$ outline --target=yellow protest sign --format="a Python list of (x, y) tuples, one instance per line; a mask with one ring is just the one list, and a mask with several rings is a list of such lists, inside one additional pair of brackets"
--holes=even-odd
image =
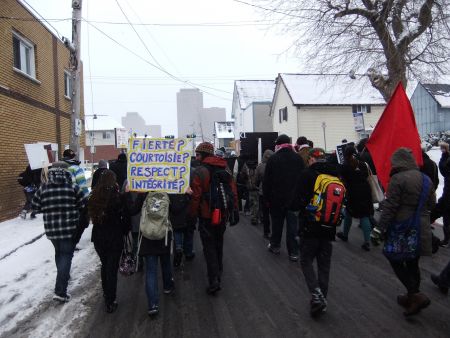
[(130, 191), (161, 191), (169, 193), (184, 193), (189, 186), (190, 170), (190, 163), (191, 157), (190, 152), (187, 148), (188, 144), (187, 140), (183, 138), (174, 139), (152, 138), (131, 138), (129, 143), (128, 152), (128, 183)]

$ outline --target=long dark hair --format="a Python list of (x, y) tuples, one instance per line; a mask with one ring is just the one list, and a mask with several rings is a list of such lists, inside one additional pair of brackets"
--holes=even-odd
[(103, 171), (101, 175), (98, 183), (93, 190), (92, 194), (89, 200), (88, 207), (89, 216), (90, 216), (94, 224), (102, 223), (107, 214), (107, 210), (108, 206), (112, 203), (116, 203), (119, 199), (119, 191), (116, 179), (116, 174), (112, 171), (107, 169)]

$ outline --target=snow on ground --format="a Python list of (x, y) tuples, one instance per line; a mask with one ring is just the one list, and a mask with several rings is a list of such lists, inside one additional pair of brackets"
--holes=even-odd
[[(39, 321), (39, 324), (34, 326), (32, 332), (27, 332), (27, 336), (38, 337), (63, 336), (54, 332), (64, 332), (64, 328), (78, 318), (84, 316), (86, 311), (81, 298), (86, 295), (76, 289), (83, 285), (88, 275), (92, 275), (98, 268), (99, 260), (90, 241), (91, 228), (86, 229), (78, 246), (81, 250), (75, 252), (73, 260), (68, 292), (72, 294), (72, 299), (68, 304), (60, 305), (51, 300), (53, 293), (56, 276), (56, 268), (54, 260), (54, 249), (52, 243), (43, 235), (44, 231), (42, 215), (37, 215), (36, 219), (32, 220), (28, 219), (24, 220), (18, 218), (0, 223), (1, 236), (0, 241), (0, 335), (15, 328), (17, 324), (37, 313), (51, 309), (52, 315)], [(56, 320), (62, 316), (65, 317), (63, 321)]]
[[(442, 153), (439, 147), (433, 147), (432, 149), (427, 152), (427, 153), (432, 160), (438, 165)], [(444, 179), (440, 172), (439, 173), (439, 185), (436, 191), (436, 195), (437, 199), (442, 196), (443, 189), (444, 183)]]

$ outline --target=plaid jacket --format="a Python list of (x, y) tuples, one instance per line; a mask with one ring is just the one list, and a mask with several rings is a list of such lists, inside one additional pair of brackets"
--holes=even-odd
[(43, 213), (45, 231), (47, 238), (51, 240), (60, 239), (68, 239), (72, 238), (77, 228), (79, 221), (79, 210), (84, 207), (87, 199), (78, 185), (72, 183), (71, 173), (65, 169), (59, 168), (54, 168), (49, 171), (49, 180), (40, 187), (35, 194), (32, 201), (32, 206), (35, 211)]

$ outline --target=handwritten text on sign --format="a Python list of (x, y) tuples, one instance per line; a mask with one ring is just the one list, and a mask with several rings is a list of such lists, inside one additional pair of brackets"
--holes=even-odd
[(132, 138), (129, 143), (128, 156), (128, 177), (129, 187), (131, 191), (163, 191), (169, 193), (184, 193), (189, 185), (191, 155), (187, 147), (188, 143), (186, 139), (180, 138), (181, 139)]

